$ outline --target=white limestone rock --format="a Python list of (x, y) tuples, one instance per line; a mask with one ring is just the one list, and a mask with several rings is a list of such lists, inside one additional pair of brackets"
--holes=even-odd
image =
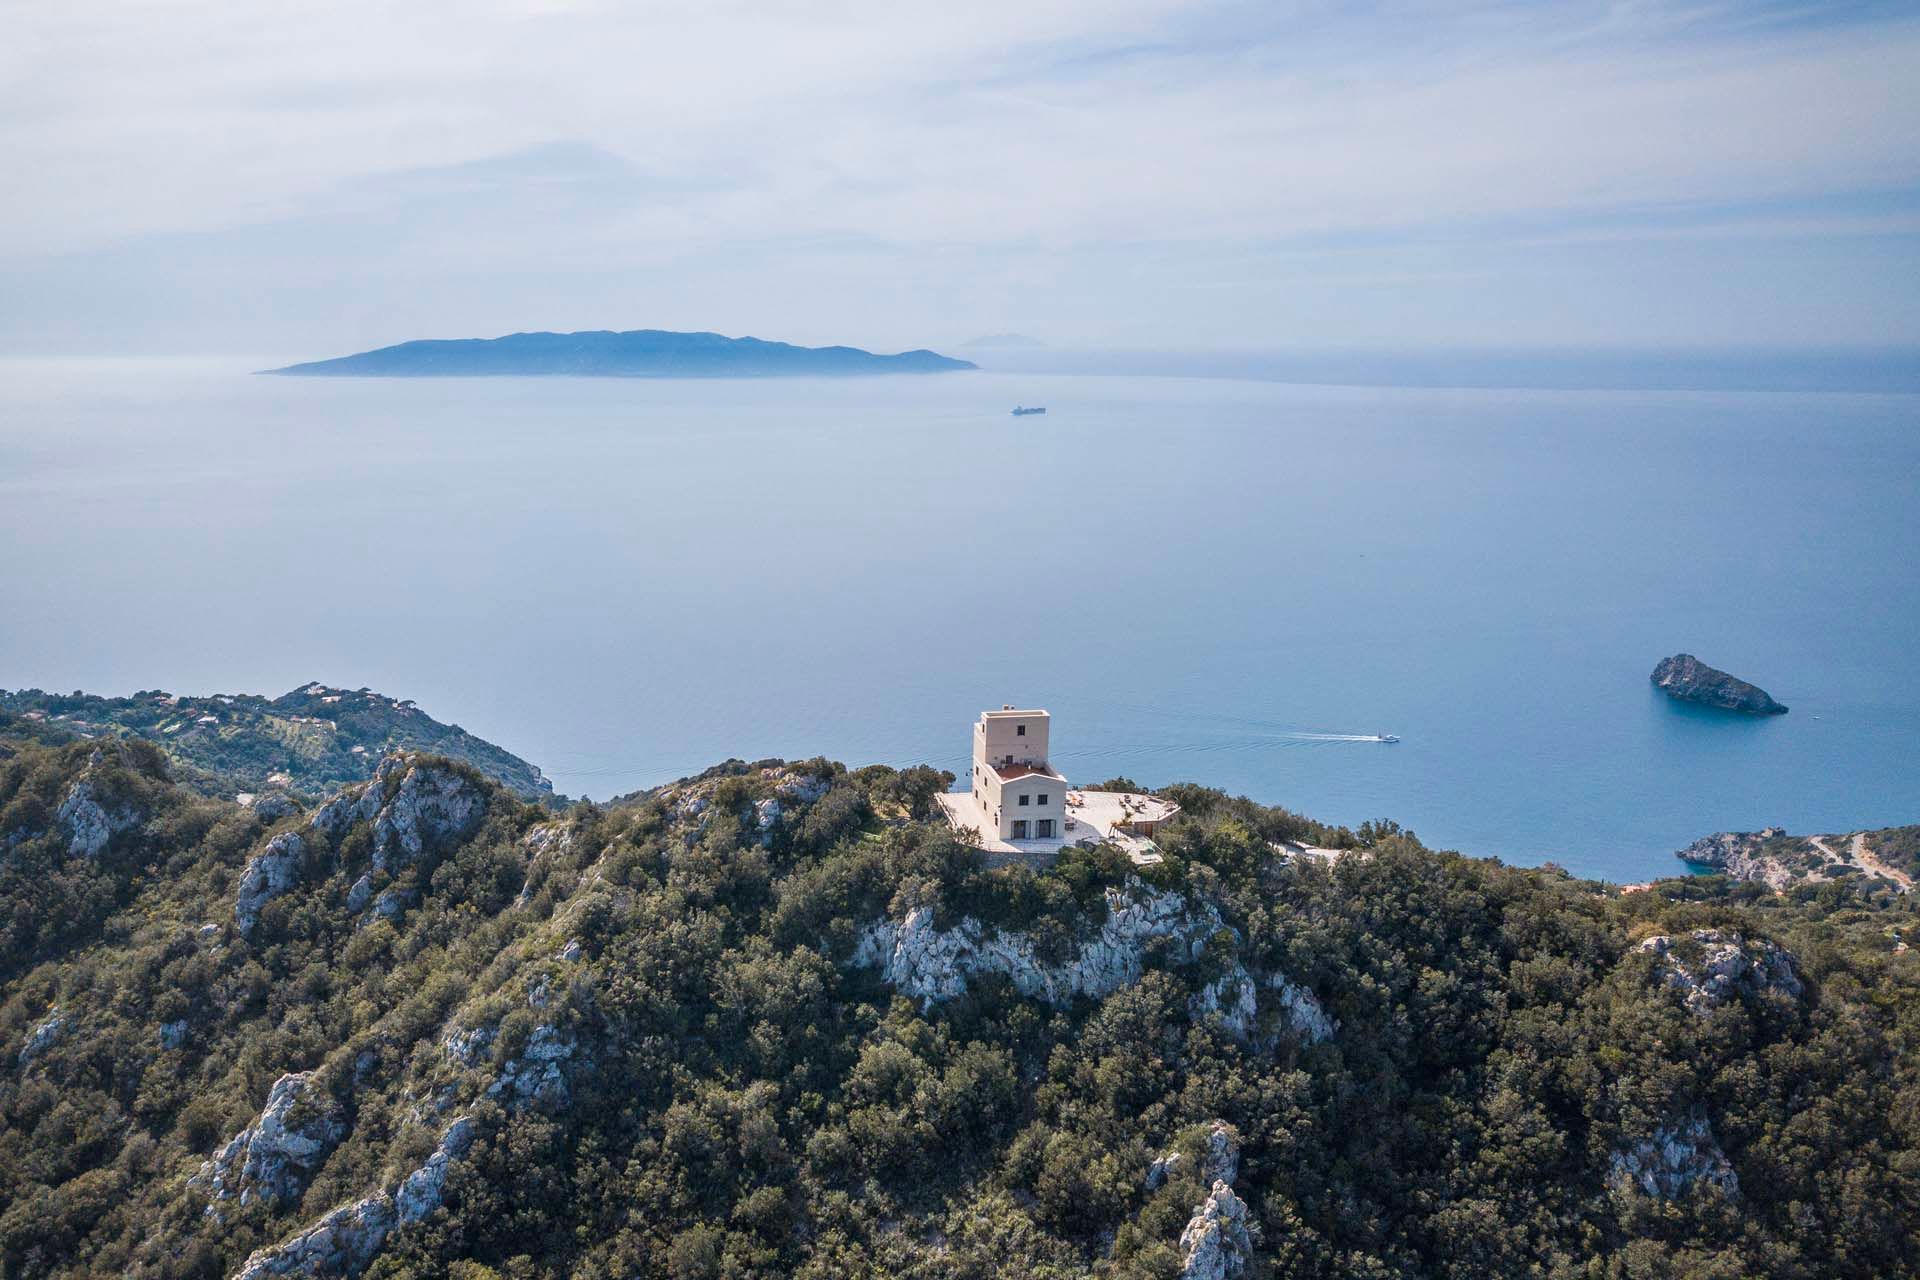
[(1180, 1274), (1183, 1280), (1229, 1280), (1245, 1271), (1253, 1251), (1253, 1236), (1248, 1209), (1225, 1180), (1215, 1180), (1206, 1200), (1199, 1205), (1182, 1233), (1179, 1243), (1185, 1254)]
[(287, 892), (298, 882), (304, 850), (302, 839), (297, 832), (284, 832), (268, 841), (263, 850), (249, 859), (242, 872), (236, 894), (235, 919), (242, 934), (249, 934), (257, 923), (260, 911), (266, 902)]
[(470, 1117), (463, 1115), (454, 1119), (443, 1133), (436, 1150), (421, 1167), (408, 1174), (394, 1194), (396, 1215), (400, 1223), (419, 1221), (441, 1206), (447, 1170), (452, 1162), (464, 1158), (472, 1145), (475, 1127)]
[(564, 1067), (577, 1051), (577, 1042), (571, 1034), (543, 1023), (534, 1029), (520, 1053), (503, 1065), (499, 1076), (487, 1090), (489, 1096), (503, 1100), (511, 1108), (530, 1107), (549, 1113), (564, 1110), (572, 1101)]
[[(1199, 1168), (1199, 1175), (1203, 1183), (1222, 1182), (1231, 1185), (1239, 1172), (1240, 1142), (1238, 1132), (1226, 1121), (1214, 1120), (1207, 1128)], [(1146, 1177), (1146, 1190), (1155, 1191), (1188, 1164), (1188, 1154), (1177, 1149), (1168, 1151), (1153, 1162)]]
[(1254, 981), (1243, 966), (1236, 964), (1227, 973), (1206, 986), (1188, 1001), (1189, 1016), (1197, 1020), (1216, 1013), (1227, 1029), (1238, 1039), (1247, 1040), (1253, 1031), (1258, 1011), (1258, 995)]
[(129, 808), (110, 809), (103, 804), (92, 780), (83, 776), (71, 786), (55, 813), (56, 821), (67, 831), (69, 856), (95, 858), (104, 850), (115, 836), (140, 825), (141, 815)]
[(66, 1030), (68, 1020), (57, 1005), (50, 1009), (45, 1017), (32, 1029), (17, 1056), (17, 1064), (23, 1067), (56, 1042)]
[(397, 1222), (393, 1198), (383, 1190), (331, 1211), (309, 1228), (281, 1244), (257, 1250), (247, 1260), (233, 1280), (269, 1280), (273, 1277), (295, 1276), (310, 1280), (359, 1274), (376, 1255)]
[(371, 899), (373, 894), (373, 881), (370, 873), (363, 873), (349, 889), (346, 901), (348, 912), (356, 914), (363, 910)]
[[(1098, 933), (1081, 943), (1075, 954), (1061, 964), (1042, 960), (1036, 942), (1026, 934), (1000, 931), (964, 916), (948, 929), (936, 929), (932, 907), (914, 907), (903, 920), (884, 919), (867, 926), (859, 937), (852, 964), (878, 967), (891, 987), (928, 1005), (964, 994), (973, 975), (1006, 974), (1022, 994), (1060, 1006), (1078, 997), (1102, 998), (1139, 980), (1151, 948), (1164, 945), (1173, 961), (1193, 961), (1224, 925), (1215, 907), (1131, 879), (1125, 886), (1107, 888), (1107, 917)], [(1189, 1001), (1188, 1012), (1195, 1019), (1218, 1013), (1232, 1035), (1245, 1039), (1252, 1036), (1265, 989), (1280, 1012), (1279, 1024), (1311, 1043), (1331, 1036), (1335, 1026), (1312, 993), (1275, 974), (1260, 980), (1236, 961), (1224, 976), (1202, 989)]]
[(467, 1155), (475, 1136), (473, 1120), (463, 1115), (452, 1120), (426, 1162), (405, 1176), (393, 1191), (381, 1190), (329, 1212), (310, 1227), (277, 1245), (253, 1253), (233, 1280), (270, 1280), (274, 1277), (296, 1276), (306, 1280), (323, 1280), (358, 1275), (371, 1263), (395, 1228), (424, 1219), (442, 1204), (448, 1166)]
[(1700, 928), (1682, 936), (1656, 935), (1641, 942), (1635, 950), (1656, 956), (1655, 973), (1664, 982), (1681, 993), (1687, 1008), (1702, 1017), (1744, 994), (1750, 996), (1775, 995), (1797, 999), (1803, 990), (1790, 953), (1768, 940), (1747, 938), (1735, 932)]
[(1292, 982), (1280, 973), (1268, 973), (1263, 984), (1271, 994), (1266, 1003), (1280, 1011), (1280, 1022), (1309, 1045), (1333, 1038), (1338, 1025), (1312, 991)]
[[(334, 838), (356, 822), (367, 821), (373, 824), (373, 861), (375, 868), (391, 871), (410, 864), (431, 846), (460, 838), (471, 832), (485, 814), (488, 803), (484, 789), (449, 767), (422, 763), (409, 753), (395, 753), (382, 758), (371, 781), (356, 791), (346, 791), (316, 810), (309, 823), (313, 828)], [(396, 776), (399, 780), (388, 799), (389, 785)]]
[(1650, 1137), (1612, 1154), (1608, 1180), (1615, 1188), (1637, 1187), (1647, 1195), (1661, 1199), (1677, 1198), (1697, 1186), (1713, 1186), (1730, 1199), (1739, 1196), (1738, 1176), (1714, 1137), (1705, 1114), (1697, 1111), (1683, 1121), (1661, 1127)]
[(798, 772), (790, 768), (780, 768), (767, 771), (775, 783), (775, 796), (786, 800), (809, 804), (821, 799), (831, 788), (831, 780), (816, 775)]
[(462, 1067), (471, 1068), (488, 1056), (498, 1029), (489, 1025), (468, 1028), (454, 1028), (442, 1039), (442, 1050), (451, 1061)]
[(259, 1118), (213, 1155), (188, 1182), (204, 1189), (213, 1201), (234, 1199), (244, 1206), (257, 1199), (275, 1203), (294, 1200), (347, 1131), (337, 1103), (314, 1085), (313, 1072), (285, 1074), (273, 1084)]
[(487, 811), (486, 791), (455, 771), (441, 767), (409, 765), (396, 792), (374, 819), (374, 866), (389, 871), (412, 863), (430, 846), (457, 839), (471, 832)]
[(1099, 931), (1062, 964), (1041, 960), (1034, 940), (1025, 934), (1001, 932), (964, 916), (949, 930), (936, 929), (932, 907), (916, 907), (902, 921), (880, 920), (861, 933), (853, 963), (881, 967), (884, 979), (900, 992), (929, 1003), (962, 995), (974, 974), (1006, 974), (1021, 993), (1059, 1006), (1081, 996), (1101, 998), (1140, 980), (1149, 945), (1163, 938), (1177, 960), (1193, 960), (1222, 922), (1210, 904), (1190, 904), (1183, 896), (1130, 881), (1127, 886), (1106, 889), (1107, 917)]

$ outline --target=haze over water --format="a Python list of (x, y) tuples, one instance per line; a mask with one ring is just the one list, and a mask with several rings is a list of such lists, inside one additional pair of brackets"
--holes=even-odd
[[(736, 757), (809, 756), (961, 768), (976, 712), (1009, 701), (1053, 710), (1058, 763), (1072, 780), (1201, 781), (1339, 823), (1392, 816), (1435, 845), (1628, 881), (1677, 870), (1672, 850), (1718, 828), (1834, 831), (1920, 820), (1920, 523), (1912, 513), (1920, 454), (1914, 394), (1331, 387), (1229, 379), (996, 373), (846, 380), (674, 381), (575, 379), (338, 380), (243, 377), (255, 363), (9, 362), (0, 378), (0, 686), (279, 694), (310, 678), (403, 696), (540, 764), (563, 792), (606, 798)], [(1762, 685), (1793, 711), (1747, 721), (1674, 705), (1647, 684), (1655, 660), (1682, 649)], [(1043, 418), (1010, 418), (1014, 403), (1048, 405)], [(1398, 745), (1345, 740), (1386, 731)]]

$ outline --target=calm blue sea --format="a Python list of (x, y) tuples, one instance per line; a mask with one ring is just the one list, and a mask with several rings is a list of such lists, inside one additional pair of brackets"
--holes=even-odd
[[(1627, 881), (1675, 870), (1674, 848), (1723, 827), (1834, 830), (1920, 820), (1920, 402), (1912, 392), (1619, 390), (1319, 386), (1242, 376), (1183, 377), (1013, 372), (842, 381), (331, 380), (246, 377), (257, 362), (83, 362), (0, 366), (0, 686), (281, 692), (309, 679), (393, 692), (536, 761), (564, 792), (602, 797), (680, 776), (730, 756), (803, 755), (961, 767), (977, 710), (1009, 701), (1052, 709), (1058, 762), (1072, 778), (1202, 781), (1338, 822), (1399, 818), (1432, 844)], [(1654, 661), (1681, 649), (1758, 682), (1793, 711), (1755, 722), (1675, 706), (1649, 687)], [(1402, 735), (1397, 746), (1340, 739), (1378, 731)], [(1046, 417), (1011, 418), (1014, 403), (1048, 405)]]

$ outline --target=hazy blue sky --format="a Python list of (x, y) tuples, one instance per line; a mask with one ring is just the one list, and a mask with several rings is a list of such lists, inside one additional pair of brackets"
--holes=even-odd
[(528, 328), (696, 328), (896, 349), (1015, 329), (1061, 344), (1151, 346), (1920, 342), (1920, 12), (1913, 4), (1623, 3), (1161, 3), (1151, 0), (730, 4), (577, 0), (240, 2), (71, 0), (8, 5), (0, 74), (0, 349), (326, 355), (419, 336), (483, 335)]

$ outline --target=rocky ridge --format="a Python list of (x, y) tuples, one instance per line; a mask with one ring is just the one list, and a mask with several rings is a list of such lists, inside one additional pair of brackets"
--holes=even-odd
[(421, 1220), (441, 1206), (449, 1165), (466, 1157), (476, 1135), (471, 1118), (459, 1116), (448, 1125), (432, 1155), (390, 1189), (384, 1189), (330, 1211), (312, 1225), (286, 1241), (254, 1252), (236, 1275), (235, 1280), (266, 1280), (270, 1277), (293, 1276), (316, 1278), (356, 1275), (370, 1263), (395, 1228)]

